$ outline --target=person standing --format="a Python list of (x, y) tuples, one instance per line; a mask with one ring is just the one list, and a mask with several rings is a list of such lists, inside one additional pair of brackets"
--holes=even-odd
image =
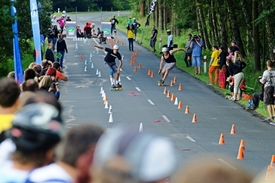
[(59, 34), (58, 36), (57, 47), (57, 53), (58, 53), (62, 56), (59, 58), (57, 58), (57, 60), (60, 64), (61, 68), (64, 68), (63, 63), (64, 56), (65, 54), (65, 50), (67, 54), (68, 52), (68, 51), (67, 47), (66, 42), (63, 38), (63, 35)]
[(155, 25), (153, 25), (152, 33), (150, 39), (150, 45), (152, 48), (154, 53), (155, 51), (156, 53), (155, 45), (157, 38), (158, 31), (157, 30), (155, 27)]
[(268, 121), (273, 122), (275, 116), (274, 111), (274, 95), (275, 77), (275, 71), (273, 68), (274, 64), (275, 63), (270, 60), (269, 60), (266, 62), (267, 70), (264, 71), (261, 79), (260, 80), (261, 83), (264, 84), (264, 103), (267, 107), (268, 113), (269, 113), (269, 117), (264, 120)]
[(59, 24), (60, 30), (61, 28), (61, 33), (62, 33), (65, 26), (65, 18), (62, 14), (61, 19), (60, 17), (57, 21)]
[(167, 32), (168, 38), (167, 42), (167, 46), (169, 50), (172, 50), (174, 46), (173, 41), (173, 35), (171, 34), (171, 30), (168, 29)]
[(201, 36), (197, 36), (195, 35), (192, 40), (190, 47), (192, 48), (192, 66), (194, 67), (195, 73), (196, 75), (200, 75), (201, 73), (201, 69), (202, 59), (201, 61), (202, 48), (204, 44), (202, 40), (201, 41)]
[(116, 37), (116, 26), (119, 22), (118, 21), (115, 17), (114, 14), (110, 21), (111, 23), (111, 34), (113, 37), (113, 31)]
[(127, 30), (127, 34), (129, 46), (129, 51), (134, 51), (133, 48), (134, 34), (134, 32), (133, 25), (128, 25)]
[(134, 34), (134, 40), (136, 40), (137, 29), (142, 25), (136, 21), (136, 18), (133, 18), (133, 22)]
[[(178, 51), (184, 51), (184, 49), (182, 48), (178, 48), (173, 50), (169, 50), (169, 48), (165, 47), (163, 47), (162, 50), (163, 55), (162, 55), (161, 59), (158, 73), (161, 74), (161, 80), (159, 81), (159, 85), (164, 85), (164, 82), (168, 75), (170, 70), (174, 68), (176, 63), (176, 60), (173, 54), (174, 53)], [(165, 62), (164, 66), (163, 67), (164, 60)]]
[[(209, 65), (209, 73), (208, 71), (210, 81), (209, 85), (217, 84), (218, 82), (219, 65), (218, 62), (219, 53), (218, 49), (219, 49), (217, 45), (213, 45), (212, 49), (213, 51), (211, 57), (211, 59)], [(215, 78), (213, 82), (213, 79), (213, 71), (215, 74)]]
[(222, 45), (219, 49), (219, 62), (218, 60), (219, 64), (219, 87), (223, 89), (226, 87), (226, 79), (228, 76), (226, 61), (227, 53), (225, 50), (225, 49)]
[(50, 41), (48, 44), (48, 46), (46, 50), (45, 57), (46, 60), (50, 60), (52, 62), (56, 61), (55, 60), (54, 55), (52, 49), (53, 41)]
[[(120, 74), (120, 70), (122, 66), (123, 62), (122, 63), (122, 58), (118, 50), (119, 50), (119, 46), (114, 44), (113, 49), (108, 48), (96, 45), (92, 45), (95, 47), (103, 50), (108, 53), (107, 54), (104, 59), (105, 63), (105, 64), (110, 70), (110, 75), (111, 87), (114, 88), (121, 88), (122, 86), (120, 82), (119, 81)], [(118, 61), (119, 59), (119, 66), (117, 66), (115, 61), (117, 57)], [(113, 76), (116, 72), (116, 79), (114, 80)]]
[(186, 52), (184, 55), (184, 60), (186, 64), (186, 67), (191, 67), (192, 65), (191, 61), (192, 53), (192, 48), (190, 47), (192, 40), (192, 34), (188, 34), (188, 39), (185, 46)]

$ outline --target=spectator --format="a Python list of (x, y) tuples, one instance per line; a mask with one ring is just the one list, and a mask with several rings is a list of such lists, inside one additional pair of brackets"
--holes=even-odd
[(10, 78), (15, 79), (15, 73), (16, 72), (12, 71), (8, 73), (7, 77)]
[(80, 26), (76, 26), (77, 32), (77, 38), (83, 38), (84, 36), (83, 32), (81, 31)]
[(70, 16), (67, 16), (66, 18), (66, 22), (68, 21), (72, 21), (71, 20)]
[(41, 74), (42, 76), (46, 74), (48, 68), (51, 67), (51, 62), (47, 60), (42, 60), (42, 67)]
[(63, 63), (65, 52), (65, 50), (67, 54), (68, 53), (67, 44), (66, 46), (66, 41), (64, 40), (62, 35), (60, 34), (59, 33), (57, 44), (57, 52), (61, 55), (59, 59), (58, 57), (57, 60), (60, 64), (61, 68), (64, 68)]
[(192, 38), (192, 34), (188, 34), (188, 39), (185, 45), (186, 52), (184, 56), (184, 60), (186, 64), (186, 67), (191, 67), (192, 65), (191, 61), (192, 53), (192, 48), (189, 46), (191, 46)]
[(59, 115), (58, 111), (54, 107), (47, 104), (31, 104), (22, 108), (22, 110), (15, 114), (15, 116), (12, 122), (12, 127), (8, 134), (8, 136), (12, 141), (16, 147), (16, 149), (12, 154), (12, 161), (6, 161), (0, 165), (0, 176), (2, 182), (16, 182), (20, 183), (25, 182), (29, 173), (34, 169), (43, 166), (47, 165), (53, 161), (53, 149), (56, 144), (60, 141), (63, 130), (61, 117)]
[(107, 37), (104, 36), (104, 32), (102, 30), (98, 37), (99, 39), (100, 44), (103, 42), (106, 44)]
[(22, 85), (22, 91), (24, 92), (29, 91), (34, 92), (38, 90), (39, 88), (38, 82), (33, 79), (29, 79), (29, 80), (23, 82)]
[(167, 44), (167, 48), (170, 50), (172, 50), (174, 46), (173, 41), (173, 35), (171, 34), (171, 30), (167, 29), (169, 30), (166, 31), (168, 36)]
[(134, 30), (132, 25), (128, 25), (127, 28), (127, 34), (129, 46), (129, 51), (134, 51), (134, 44), (133, 46), (134, 38)]
[(155, 27), (155, 25), (153, 25), (152, 30), (151, 36), (150, 39), (150, 46), (153, 50), (153, 52), (156, 52), (155, 45), (157, 38), (158, 31), (157, 30)]
[(127, 26), (133, 25), (132, 24), (133, 22), (131, 17), (130, 16), (127, 22)]
[(90, 170), (94, 182), (103, 183), (118, 183), (137, 182), (150, 183), (165, 182), (166, 179), (173, 174), (177, 166), (177, 160), (175, 150), (170, 140), (164, 137), (148, 133), (141, 133), (136, 130), (120, 129), (121, 130), (116, 130), (103, 134), (97, 144), (91, 171)]
[(44, 76), (40, 82), (39, 83), (39, 90), (45, 91), (49, 92), (55, 96), (57, 100), (59, 99), (60, 95), (60, 90), (58, 82), (53, 82), (52, 78), (50, 77), (52, 76)]
[(202, 48), (204, 44), (202, 40), (201, 41), (201, 36), (197, 36), (195, 35), (192, 40), (190, 47), (192, 48), (192, 66), (194, 67), (195, 73), (196, 75), (200, 75), (201, 73), (201, 68), (202, 62), (201, 58), (202, 52)]
[(57, 69), (56, 70), (56, 74), (55, 79), (57, 81), (61, 80), (66, 82), (67, 80), (68, 82), (68, 77), (63, 73), (61, 72), (61, 68), (59, 63), (58, 62), (54, 62), (53, 64), (53, 68)]
[(88, 21), (84, 27), (84, 36), (87, 38), (91, 38), (92, 33), (92, 29), (90, 23), (89, 25)]
[(136, 21), (136, 18), (133, 18), (133, 23), (132, 23), (134, 30), (134, 40), (136, 40), (136, 36), (138, 28), (142, 25)]
[[(94, 153), (95, 146), (99, 138), (103, 134), (103, 129), (95, 125), (89, 124), (84, 124), (72, 128), (69, 131), (61, 142), (57, 150), (57, 161), (47, 166), (42, 167), (35, 170), (30, 174), (29, 178), (29, 182), (51, 182), (51, 180), (55, 180), (57, 182), (65, 182), (86, 183), (90, 183), (89, 171), (89, 167), (92, 162), (92, 158)], [(45, 174), (45, 172), (50, 172), (52, 173)]]
[(56, 24), (55, 26), (54, 24), (53, 29), (54, 35), (52, 45), (52, 50), (55, 51), (55, 48), (58, 37), (59, 32)]
[[(213, 51), (211, 57), (211, 59), (209, 65), (209, 73), (208, 71), (210, 81), (209, 85), (213, 85), (214, 84), (216, 85), (218, 82), (219, 65), (218, 62), (219, 53), (218, 49), (219, 49), (217, 45), (213, 45), (212, 49)], [(215, 74), (215, 78), (213, 82), (213, 79), (213, 71)]]
[(260, 100), (263, 101), (264, 93), (264, 86), (260, 81), (260, 80), (262, 77), (263, 76), (259, 76), (257, 80), (261, 85), (261, 87), (260, 92), (257, 92), (253, 93), (252, 98), (252, 105), (247, 107), (246, 109), (249, 110), (256, 110), (258, 108)]
[(24, 81), (27, 81), (29, 79), (36, 79), (34, 78), (38, 75), (37, 74), (34, 69), (29, 68), (25, 70), (24, 73)]
[(13, 115), (16, 111), (19, 104), (20, 89), (18, 85), (13, 78), (3, 78), (1, 79), (0, 80), (0, 122), (0, 142), (1, 142), (5, 139), (4, 134), (3, 132), (10, 128), (11, 128), (11, 121), (13, 117)]
[(65, 26), (65, 15), (62, 15), (57, 21), (59, 24), (60, 30), (61, 28), (61, 33), (62, 33)]
[(234, 52), (233, 63), (238, 66), (241, 70), (242, 71), (246, 66), (246, 64), (243, 59), (239, 51), (236, 51)]
[(114, 14), (110, 21), (111, 23), (111, 36), (113, 36), (113, 31), (116, 37), (116, 26), (119, 22), (118, 21), (115, 17)]
[(269, 122), (273, 122), (275, 116), (274, 111), (274, 95), (275, 77), (275, 71), (273, 68), (275, 63), (270, 60), (269, 60), (266, 62), (267, 70), (264, 71), (261, 80), (260, 78), (260, 82), (264, 85), (264, 103), (267, 107), (267, 108), (269, 115), (265, 120)]
[(46, 60), (50, 60), (51, 62), (55, 62), (55, 59), (52, 49), (53, 42), (49, 42), (48, 45), (47, 50), (46, 48), (45, 58)]
[(97, 38), (101, 33), (101, 31), (99, 27), (97, 27)]
[[(232, 160), (226, 157), (219, 158), (222, 156), (220, 155), (209, 155), (205, 156), (196, 157), (196, 159), (192, 158), (188, 162), (184, 164), (183, 168), (180, 168), (177, 172), (172, 178), (171, 183), (191, 183), (189, 182), (196, 183), (251, 183), (253, 178), (252, 174)], [(225, 160), (226, 164), (219, 159)]]
[(226, 88), (226, 78), (229, 76), (227, 70), (226, 60), (227, 52), (226, 52), (224, 47), (221, 46), (219, 49), (219, 56), (218, 60), (219, 58), (218, 64), (219, 62), (219, 80), (218, 78), (219, 83), (219, 87), (223, 89)]

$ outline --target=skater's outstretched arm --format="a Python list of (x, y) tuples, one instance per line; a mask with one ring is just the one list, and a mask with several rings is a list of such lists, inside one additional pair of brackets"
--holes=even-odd
[(94, 44), (93, 46), (99, 49), (105, 50), (106, 48), (102, 46), (99, 46)]
[(164, 60), (164, 57), (162, 55), (161, 58), (159, 69), (159, 74), (161, 72)]
[(185, 49), (183, 48), (175, 48), (177, 49), (170, 50), (170, 54), (172, 54), (178, 51), (185, 51)]

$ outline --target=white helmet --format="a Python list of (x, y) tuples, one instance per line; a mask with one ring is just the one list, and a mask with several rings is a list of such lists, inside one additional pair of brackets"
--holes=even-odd
[(168, 48), (167, 47), (163, 47), (162, 50), (162, 52), (168, 52)]
[(118, 50), (119, 48), (119, 46), (118, 45), (114, 45), (113, 48), (114, 49)]
[(169, 29), (168, 28), (167, 33), (172, 31)]

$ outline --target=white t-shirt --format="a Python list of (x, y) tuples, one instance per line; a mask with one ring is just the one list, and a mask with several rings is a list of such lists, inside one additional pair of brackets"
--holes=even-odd
[[(167, 47), (173, 47), (173, 36), (171, 35), (169, 35), (168, 38)], [(172, 44), (170, 45), (169, 45), (171, 41), (172, 41)]]
[(7, 139), (5, 140), (1, 143), (0, 144), (0, 166), (4, 163), (8, 161), (11, 161), (11, 154), (16, 150), (16, 146), (15, 145), (11, 139)]
[(30, 171), (22, 170), (15, 169), (12, 167), (13, 165), (12, 161), (8, 161), (2, 164), (1, 163), (0, 172), (0, 183), (24, 183), (27, 179), (29, 172)]
[(73, 178), (63, 169), (58, 165), (56, 163), (52, 163), (52, 164), (39, 168), (36, 169), (31, 172), (28, 179), (30, 182), (41, 183), (45, 182), (50, 183), (56, 182), (57, 183), (61, 182), (64, 183), (71, 183), (73, 182)]

